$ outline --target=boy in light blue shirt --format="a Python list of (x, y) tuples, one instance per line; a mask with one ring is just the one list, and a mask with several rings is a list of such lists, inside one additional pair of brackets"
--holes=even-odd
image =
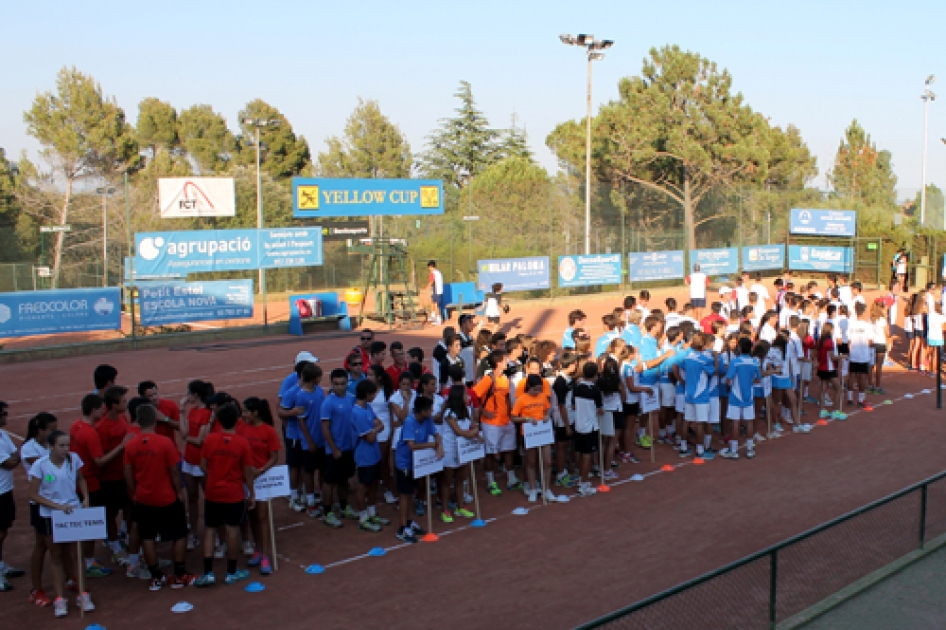
[[(717, 363), (715, 357), (704, 352), (706, 340), (702, 333), (695, 333), (691, 339), (689, 353), (684, 360), (682, 370), (685, 382), (685, 422), (694, 430), (697, 456), (712, 460), (713, 454), (705, 451), (707, 444), (704, 429), (710, 423), (710, 400), (712, 389), (711, 382), (717, 371)], [(686, 457), (690, 455), (686, 439), (685, 426), (681, 442), (680, 457)]]
[(442, 459), (444, 455), (441, 438), (432, 419), (433, 411), (433, 401), (425, 397), (417, 397), (414, 403), (413, 412), (406, 418), (402, 427), (399, 440), (395, 447), (396, 486), (399, 496), (399, 506), (400, 526), (396, 538), (408, 543), (417, 543), (417, 536), (427, 533), (409, 516), (416, 489), (416, 481), (413, 474), (413, 452), (417, 450), (436, 449), (437, 457)]
[(562, 349), (575, 349), (575, 342), (573, 336), (574, 329), (584, 328), (587, 317), (583, 311), (579, 310), (574, 310), (568, 314), (569, 325), (564, 332), (562, 342)]
[(359, 512), (359, 529), (371, 532), (381, 532), (381, 526), (390, 524), (389, 520), (378, 516), (376, 510), (376, 501), (378, 486), (381, 476), (381, 449), (376, 437), (384, 431), (384, 424), (376, 417), (370, 404), (378, 393), (378, 387), (373, 381), (361, 380), (356, 387), (355, 402), (352, 408), (352, 424), (357, 438), (354, 453), (359, 485), (356, 494), (356, 501)]
[(729, 459), (738, 459), (740, 428), (740, 422), (746, 422), (746, 436), (747, 458), (752, 459), (755, 455), (753, 437), (755, 415), (753, 385), (761, 382), (762, 376), (759, 366), (751, 357), (752, 343), (747, 337), (738, 340), (738, 355), (734, 356), (730, 362), (725, 378), (729, 383), (729, 392), (727, 418), (733, 421), (729, 447), (720, 452), (721, 457)]
[[(323, 523), (334, 528), (342, 527), (341, 517), (355, 520), (357, 516), (348, 503), (349, 479), (356, 473), (354, 456), (355, 434), (352, 424), (352, 410), (355, 398), (347, 394), (348, 374), (344, 369), (338, 368), (330, 373), (331, 392), (322, 405), (321, 414), (321, 428), (325, 443), (326, 459), (323, 483)], [(338, 505), (329, 505), (334, 490), (337, 495)]]

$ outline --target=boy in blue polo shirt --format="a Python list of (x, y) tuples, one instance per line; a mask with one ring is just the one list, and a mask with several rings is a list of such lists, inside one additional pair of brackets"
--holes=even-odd
[(354, 454), (359, 484), (356, 495), (356, 502), (359, 509), (359, 529), (371, 532), (381, 532), (381, 526), (390, 524), (390, 520), (376, 516), (376, 497), (381, 474), (381, 449), (376, 437), (385, 430), (384, 424), (376, 417), (370, 404), (378, 393), (378, 386), (371, 380), (363, 380), (358, 383), (355, 393), (356, 400), (352, 409), (352, 423), (357, 439)]
[(286, 421), (286, 439), (287, 461), (290, 472), (290, 485), (294, 488), (290, 506), (293, 510), (300, 512), (307, 509), (310, 517), (317, 518), (322, 516), (316, 491), (316, 471), (321, 482), (325, 463), (324, 442), (321, 430), (321, 407), (325, 398), (324, 390), (319, 386), (323, 371), (316, 363), (306, 363), (301, 372), (301, 382), (299, 386), (292, 388), (281, 397), (279, 416)]
[[(715, 357), (704, 354), (705, 338), (702, 333), (694, 333), (690, 343), (690, 350), (683, 362), (681, 371), (685, 382), (685, 417), (686, 425), (694, 430), (697, 456), (712, 460), (712, 454), (704, 452), (705, 447), (704, 430), (710, 423), (710, 407), (711, 381), (717, 371), (717, 363)], [(687, 428), (685, 425), (681, 443), (680, 457), (686, 457), (690, 455), (687, 443)]]
[[(353, 520), (358, 518), (348, 503), (349, 480), (355, 473), (355, 461), (354, 456), (355, 436), (352, 424), (352, 410), (355, 398), (347, 394), (349, 379), (348, 373), (344, 369), (336, 368), (330, 373), (331, 393), (326, 399), (321, 408), (322, 434), (325, 440), (326, 461), (323, 488), (323, 524), (335, 528), (343, 527), (339, 516)], [(333, 491), (337, 494), (338, 504), (329, 504)]]
[(731, 359), (725, 378), (729, 383), (729, 396), (727, 412), (727, 418), (733, 421), (729, 448), (720, 452), (721, 457), (729, 459), (740, 459), (738, 454), (740, 430), (740, 421), (746, 422), (746, 436), (747, 458), (752, 459), (755, 455), (753, 438), (755, 414), (753, 390), (753, 383), (761, 383), (762, 377), (760, 369), (751, 356), (752, 342), (747, 337), (738, 340), (738, 355)]
[[(432, 420), (433, 408), (433, 401), (424, 397), (416, 397), (413, 412), (406, 418), (401, 430), (400, 438), (395, 448), (396, 485), (399, 496), (400, 527), (396, 538), (408, 543), (417, 543), (417, 536), (426, 533), (416, 522), (409, 517), (416, 489), (416, 482), (413, 476), (413, 451), (435, 448), (439, 459), (444, 457), (441, 439)], [(431, 436), (436, 441), (430, 442)]]
[(574, 329), (583, 328), (586, 320), (586, 316), (584, 312), (580, 310), (575, 310), (569, 313), (568, 318), (569, 325), (564, 332), (561, 345), (562, 349), (575, 349), (575, 342), (573, 338)]

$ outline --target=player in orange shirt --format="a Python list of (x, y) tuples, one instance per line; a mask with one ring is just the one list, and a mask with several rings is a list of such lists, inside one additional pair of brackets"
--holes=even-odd
[(514, 468), (513, 455), (517, 447), (515, 429), (510, 420), (509, 392), (510, 388), (509, 380), (504, 373), (507, 363), (507, 355), (505, 350), (498, 349), (492, 351), (487, 358), (488, 371), (477, 383), (474, 390), (480, 402), (481, 410), (480, 416), (487, 457), (485, 464), (489, 493), (494, 496), (500, 495), (501, 491), (494, 477), (499, 460), (504, 458), (507, 475), (507, 490), (517, 490), (522, 488), (522, 484), (516, 477)]
[[(527, 423), (535, 425), (539, 422), (550, 421), (550, 414), (551, 406), (549, 398), (543, 391), (543, 384), (547, 387), (547, 383), (538, 375), (533, 374), (525, 377), (525, 392), (518, 397), (512, 411), (512, 422), (523, 425)], [(551, 449), (549, 444), (536, 448), (528, 448), (525, 452), (525, 470), (527, 481), (527, 494), (529, 502), (536, 502), (538, 493), (538, 486), (536, 478), (538, 451), (542, 449), (542, 462), (545, 481), (551, 478)], [(548, 487), (542, 487), (541, 491), (546, 494), (546, 498), (551, 501), (558, 502), (560, 498), (549, 492)]]
[(187, 494), (187, 508), (190, 531), (187, 542), (187, 550), (196, 549), (200, 540), (197, 535), (199, 518), (199, 501), (201, 489), (204, 485), (204, 474), (200, 467), (202, 446), (211, 428), (212, 415), (205, 402), (214, 394), (213, 384), (198, 380), (189, 382), (186, 395), (182, 402), (184, 418), (181, 431), (185, 444), (183, 454), (182, 470)]

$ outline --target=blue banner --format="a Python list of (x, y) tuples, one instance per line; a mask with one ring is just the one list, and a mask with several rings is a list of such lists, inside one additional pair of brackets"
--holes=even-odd
[(0, 294), (0, 338), (62, 333), (113, 330), (121, 329), (120, 288), (67, 289), (5, 293)]
[(856, 212), (847, 210), (792, 209), (790, 213), (790, 233), (795, 234), (848, 237), (856, 236)]
[(249, 279), (199, 282), (146, 282), (138, 285), (138, 302), (140, 309), (140, 323), (144, 326), (154, 326), (175, 323), (231, 319), (247, 319), (253, 317), (254, 302), (253, 281)]
[(383, 179), (333, 179), (296, 177), (292, 179), (293, 193), (294, 218), (307, 218), (394, 215), (422, 215), (443, 214), (443, 184), (441, 180)]
[(691, 272), (696, 264), (700, 264), (700, 271), (708, 276), (725, 275), (734, 274), (738, 273), (738, 248), (722, 248), (720, 249), (691, 250), (690, 265)]
[(665, 251), (634, 253), (628, 254), (629, 265), (628, 270), (628, 282), (634, 282), (682, 278), (685, 276), (684, 269), (684, 252), (680, 250), (669, 250)]
[(136, 233), (136, 253), (134, 271), (136, 277), (177, 275), (184, 276), (189, 273), (252, 270), (263, 268), (313, 266), (322, 265), (322, 235), (319, 227), (301, 228), (215, 230)]
[(749, 271), (759, 271), (785, 268), (785, 245), (761, 245), (759, 246), (748, 246), (743, 248), (742, 259), (742, 269)]
[(620, 253), (612, 254), (559, 256), (558, 263), (559, 287), (594, 286), (621, 283), (622, 257)]
[(484, 292), (490, 292), (492, 285), (498, 283), (503, 284), (503, 292), (550, 288), (549, 257), (530, 257), (526, 258), (483, 260), (477, 261), (478, 277), (477, 287)]
[(789, 268), (793, 270), (845, 273), (853, 273), (853, 248), (847, 247), (810, 246), (790, 245), (788, 249)]

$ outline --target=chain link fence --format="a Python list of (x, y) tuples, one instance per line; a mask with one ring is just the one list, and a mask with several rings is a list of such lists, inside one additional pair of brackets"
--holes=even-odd
[(645, 630), (702, 630), (708, 626), (731, 629), (773, 628), (867, 575), (884, 567), (946, 533), (946, 476), (944, 472), (776, 545), (582, 626), (581, 629)]

